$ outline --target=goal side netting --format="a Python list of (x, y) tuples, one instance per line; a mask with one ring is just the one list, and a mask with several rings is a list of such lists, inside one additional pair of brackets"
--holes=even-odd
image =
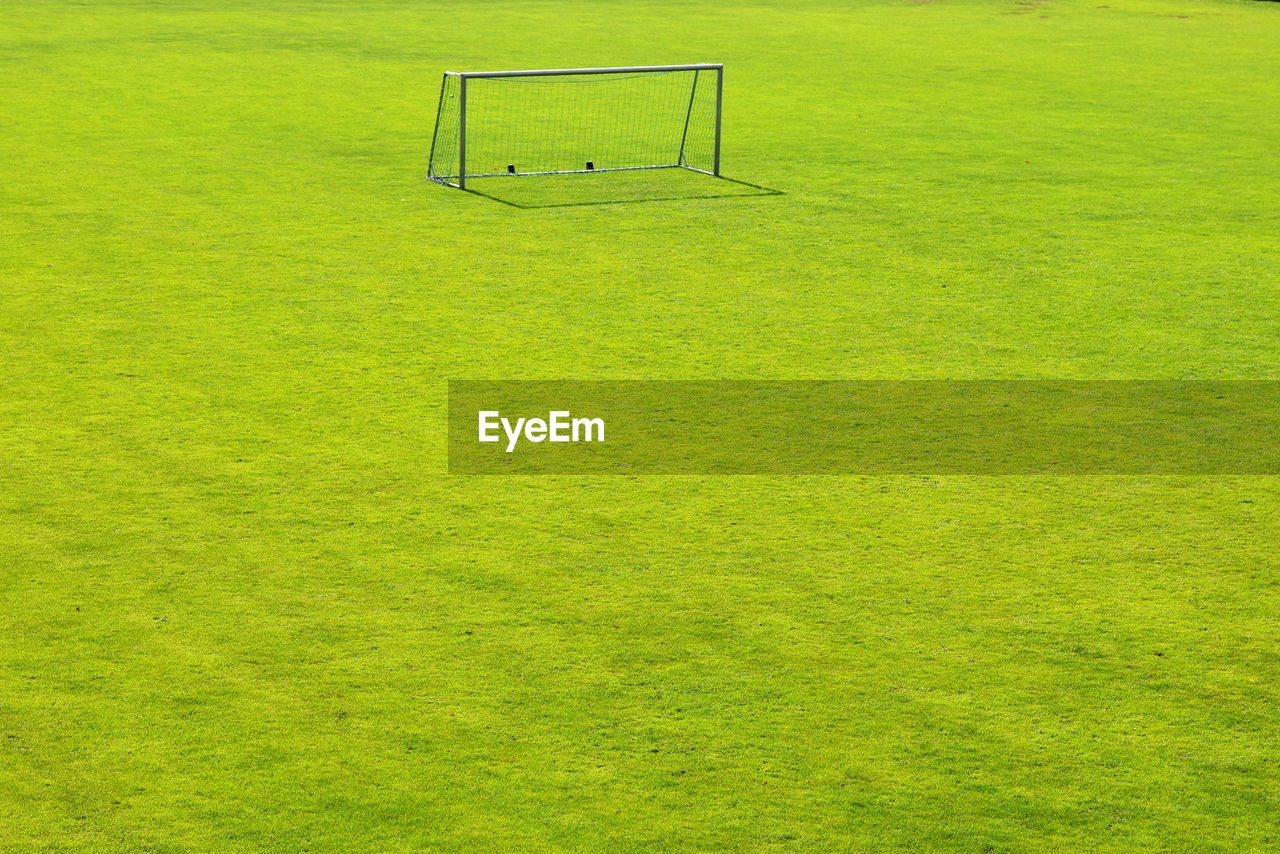
[(428, 178), (454, 186), (464, 186), (466, 179), (494, 176), (602, 172), (639, 169), (682, 168), (718, 175), (723, 66), (707, 64), (619, 69), (574, 69), (549, 71), (446, 73), (443, 77), (429, 161)]

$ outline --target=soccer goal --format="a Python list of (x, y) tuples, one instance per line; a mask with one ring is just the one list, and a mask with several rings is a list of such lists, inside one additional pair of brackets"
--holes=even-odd
[(428, 169), (429, 179), (463, 189), (469, 179), (494, 176), (516, 176), (678, 168), (719, 176), (720, 159), (723, 65), (709, 64), (484, 72), (446, 72), (443, 77)]

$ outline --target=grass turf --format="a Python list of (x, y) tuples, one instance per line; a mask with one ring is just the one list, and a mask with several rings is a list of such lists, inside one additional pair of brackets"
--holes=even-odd
[[(1270, 478), (450, 478), (443, 475), (446, 378), (1275, 378), (1280, 373), (1275, 89), (1280, 6), (1240, 1), (753, 3), (9, 3), (0, 19), (0, 513), (0, 847), (10, 852), (731, 850), (776, 851), (1265, 851), (1280, 845), (1278, 485)], [(727, 62), (725, 173), (783, 194), (708, 198), (702, 183), (671, 188), (607, 180), (498, 184), (523, 209), (421, 180), (442, 69)]]

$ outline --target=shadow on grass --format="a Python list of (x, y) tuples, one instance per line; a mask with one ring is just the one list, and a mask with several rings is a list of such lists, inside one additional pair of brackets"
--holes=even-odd
[[(643, 171), (533, 176), (497, 176), (470, 180), (465, 191), (515, 208), (528, 209), (754, 197), (783, 195), (783, 191), (723, 176), (713, 176), (681, 169)], [(485, 189), (476, 189), (478, 183)]]

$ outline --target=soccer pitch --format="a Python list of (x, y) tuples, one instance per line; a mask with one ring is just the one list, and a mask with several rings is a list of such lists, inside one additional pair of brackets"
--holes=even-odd
[[(717, 2), (5, 2), (0, 23), (0, 852), (121, 852), (1265, 852), (1280, 846), (1280, 483), (1266, 476), (465, 477), (445, 473), (448, 379), (1280, 379), (1280, 4), (1247, 0), (1010, 0)], [(464, 192), (424, 180), (442, 71), (724, 62), (723, 174), (744, 184), (681, 171), (482, 179)]]

